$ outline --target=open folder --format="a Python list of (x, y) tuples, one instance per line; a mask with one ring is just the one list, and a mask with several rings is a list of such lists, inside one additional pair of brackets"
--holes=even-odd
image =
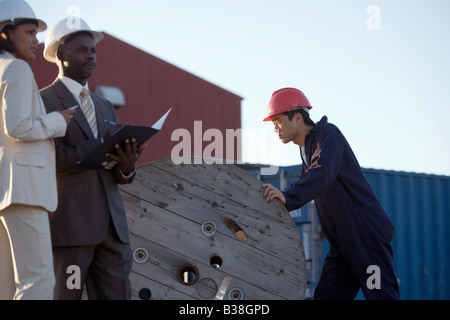
[(128, 138), (129, 139), (135, 138), (138, 145), (139, 145), (145, 142), (162, 129), (162, 127), (166, 119), (172, 108), (170, 108), (152, 127), (144, 126), (137, 126), (129, 124), (120, 124), (120, 123), (112, 125), (108, 131), (102, 139), (102, 143), (88, 154), (88, 155), (76, 163), (78, 165), (87, 168), (98, 168), (110, 170), (116, 165), (116, 162), (104, 155), (107, 153), (115, 154), (114, 144), (119, 144), (123, 151), (124, 144), (124, 140)]

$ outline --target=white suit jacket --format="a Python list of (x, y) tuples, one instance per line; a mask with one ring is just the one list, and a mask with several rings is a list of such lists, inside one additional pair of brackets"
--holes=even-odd
[(13, 203), (42, 207), (46, 210), (51, 212), (57, 209), (57, 196), (55, 158), (55, 149), (52, 137), (64, 136), (67, 126), (63, 116), (56, 112), (47, 114), (31, 69), (24, 60), (18, 59), (8, 52), (4, 51), (0, 56), (0, 126), (1, 130), (0, 137), (0, 210), (4, 209)]

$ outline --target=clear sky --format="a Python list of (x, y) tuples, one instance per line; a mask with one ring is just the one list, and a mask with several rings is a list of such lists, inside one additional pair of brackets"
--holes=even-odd
[[(278, 165), (294, 165), (300, 163), (298, 147), (292, 144), (282, 145), (273, 131), (273, 124), (263, 121), (272, 92), (286, 86), (299, 88), (305, 93), (313, 107), (310, 113), (312, 119), (317, 122), (324, 115), (343, 132), (353, 149), (362, 167), (413, 172), (450, 175), (450, 18), (450, 0), (195, 0), (130, 0), (126, 1), (104, 0), (28, 0), (37, 16), (52, 25), (75, 11), (95, 30), (104, 31), (242, 97), (243, 158), (245, 162)], [(38, 37), (43, 41), (46, 31)]]

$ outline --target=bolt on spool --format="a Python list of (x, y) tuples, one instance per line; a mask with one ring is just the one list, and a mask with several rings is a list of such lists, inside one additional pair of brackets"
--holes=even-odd
[(137, 247), (133, 252), (133, 258), (136, 263), (145, 263), (147, 260), (149, 256), (148, 250), (142, 247)]
[(243, 300), (244, 298), (244, 292), (239, 288), (231, 288), (228, 294), (228, 299), (231, 300)]
[(201, 230), (204, 235), (209, 237), (214, 235), (216, 233), (217, 227), (216, 223), (212, 221), (205, 221), (201, 226)]

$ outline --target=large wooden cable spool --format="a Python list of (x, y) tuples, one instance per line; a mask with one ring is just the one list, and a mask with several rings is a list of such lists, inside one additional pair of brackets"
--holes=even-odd
[(299, 232), (288, 211), (278, 200), (268, 203), (264, 200), (262, 183), (248, 173), (233, 165), (223, 164), (174, 164), (171, 159), (162, 159), (139, 167), (133, 184), (121, 186), (129, 227), (134, 260), (131, 276), (133, 299), (225, 299), (229, 300), (284, 299), (304, 299), (306, 284), (305, 256)]

